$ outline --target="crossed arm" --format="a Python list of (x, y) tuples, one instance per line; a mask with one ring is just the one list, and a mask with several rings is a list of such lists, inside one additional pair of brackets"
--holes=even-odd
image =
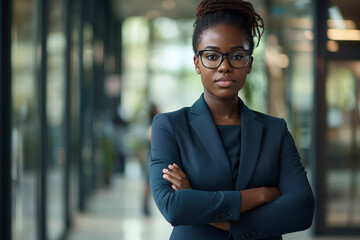
[[(167, 117), (163, 117), (153, 121), (152, 144), (152, 158), (150, 170), (150, 182), (155, 202), (166, 219), (174, 226), (181, 225), (203, 224), (207, 223), (221, 229), (230, 231), (232, 235), (241, 237), (245, 233), (255, 229), (259, 232), (258, 237), (264, 238), (307, 229), (311, 226), (314, 208), (314, 198), (299, 156), (292, 138), (286, 127), (286, 123), (283, 120), (282, 135), (282, 140), (279, 153), (278, 186), (274, 187), (262, 187), (236, 191), (208, 191), (192, 189), (187, 177), (180, 167), (179, 146), (171, 123)], [(218, 213), (225, 214), (216, 219)], [(223, 219), (223, 222), (217, 220)]]
[[(256, 188), (246, 189), (240, 191), (242, 201), (240, 211), (242, 213), (257, 207), (266, 203), (272, 202), (281, 195), (279, 189), (276, 187), (260, 187)], [(181, 168), (175, 163), (168, 165), (168, 168), (163, 169), (163, 178), (168, 181), (172, 184), (171, 188), (175, 191), (182, 189), (192, 189), (188, 178)], [(226, 231), (229, 231), (230, 227), (229, 221), (224, 221), (220, 222), (209, 223), (213, 226)]]

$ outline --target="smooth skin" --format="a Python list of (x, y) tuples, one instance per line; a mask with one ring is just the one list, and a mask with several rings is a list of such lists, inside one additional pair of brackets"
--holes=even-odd
[[(238, 93), (245, 83), (247, 75), (251, 72), (253, 61), (252, 56), (249, 63), (246, 67), (238, 69), (231, 66), (226, 58), (218, 68), (213, 69), (205, 68), (202, 64), (198, 56), (194, 56), (194, 63), (196, 72), (201, 75), (201, 80), (204, 87), (204, 98), (209, 108), (216, 125), (241, 125), (241, 118), (238, 106)], [(199, 39), (198, 50), (208, 49), (220, 51), (224, 53), (234, 50), (249, 50), (249, 44), (244, 36), (244, 32), (232, 25), (218, 24), (204, 31)], [(241, 190), (241, 207), (240, 212), (245, 212), (264, 204), (271, 202), (282, 195), (276, 186), (263, 186), (263, 187)], [(174, 163), (163, 170), (163, 178), (171, 183), (174, 191), (182, 189), (192, 189), (188, 178), (181, 168)], [(231, 224), (227, 221), (208, 224), (228, 232)]]

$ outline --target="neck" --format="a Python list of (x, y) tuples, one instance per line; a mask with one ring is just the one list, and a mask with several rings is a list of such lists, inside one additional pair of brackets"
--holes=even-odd
[(207, 104), (209, 108), (213, 118), (216, 124), (221, 125), (233, 125), (240, 124), (240, 113), (238, 105), (238, 97), (236, 96), (229, 98), (224, 99), (213, 96), (210, 95), (205, 93), (204, 96), (205, 101)]

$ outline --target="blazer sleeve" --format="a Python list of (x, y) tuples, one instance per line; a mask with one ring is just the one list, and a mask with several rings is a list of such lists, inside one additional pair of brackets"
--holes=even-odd
[(150, 185), (154, 200), (157, 206), (167, 221), (174, 225), (206, 224), (211, 222), (235, 220), (240, 220), (240, 213), (241, 197), (239, 191), (213, 191), (215, 192), (196, 190), (190, 190), (186, 189), (175, 191), (171, 188), (171, 183), (163, 178), (162, 170), (170, 164), (176, 163), (182, 167), (181, 160), (181, 154), (170, 118), (164, 114), (158, 114), (154, 119), (152, 124), (151, 145)]
[(307, 178), (305, 170), (300, 161), (300, 157), (297, 150), (293, 139), (287, 128), (285, 121), (281, 118), (282, 124), (282, 139), (280, 148), (279, 179), (278, 187), (282, 195), (274, 201), (244, 213), (243, 212), (239, 221), (230, 221), (230, 231), (235, 239), (260, 239), (275, 236), (279, 236), (287, 233), (305, 230), (311, 226), (313, 217), (315, 203), (314, 196)]

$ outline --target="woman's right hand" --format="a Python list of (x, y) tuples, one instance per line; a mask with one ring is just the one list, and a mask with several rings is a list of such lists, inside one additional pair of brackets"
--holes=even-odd
[(173, 190), (178, 191), (176, 190), (185, 189), (192, 189), (190, 183), (190, 182), (187, 176), (181, 168), (175, 163), (173, 164), (168, 165), (168, 168), (163, 169), (163, 178), (171, 183), (172, 185)]

